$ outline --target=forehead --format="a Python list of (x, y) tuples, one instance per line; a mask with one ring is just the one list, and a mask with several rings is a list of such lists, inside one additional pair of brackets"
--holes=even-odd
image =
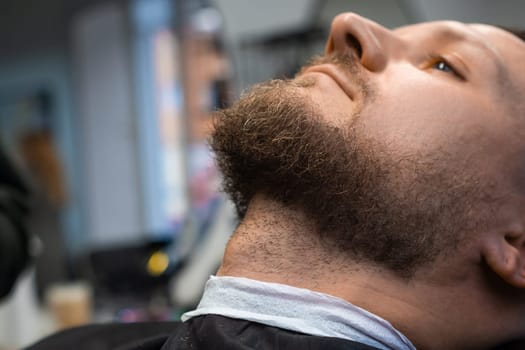
[(399, 35), (404, 36), (414, 35), (427, 36), (435, 36), (441, 39), (464, 40), (473, 42), (478, 44), (476, 41), (487, 42), (488, 46), (501, 47), (509, 46), (508, 49), (515, 49), (520, 51), (525, 49), (525, 44), (520, 38), (505, 30), (492, 25), (482, 24), (469, 24), (453, 21), (434, 21), (432, 22), (427, 22), (395, 28), (393, 31)]

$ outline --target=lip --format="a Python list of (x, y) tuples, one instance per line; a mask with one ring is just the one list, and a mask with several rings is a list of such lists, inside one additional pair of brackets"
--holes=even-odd
[(337, 83), (337, 84), (351, 100), (355, 100), (356, 92), (353, 84), (351, 84), (349, 77), (341, 71), (335, 66), (331, 64), (322, 64), (307, 68), (304, 73), (320, 73), (328, 76)]

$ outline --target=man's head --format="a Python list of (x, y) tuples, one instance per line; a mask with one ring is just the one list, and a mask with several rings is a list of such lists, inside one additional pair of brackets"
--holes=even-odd
[[(404, 277), (411, 277), (416, 270), (456, 247), (466, 237), (481, 236), (484, 231), (516, 228), (520, 220), (509, 221), (508, 205), (517, 210), (525, 190), (523, 181), (525, 109), (522, 100), (525, 93), (525, 72), (521, 69), (525, 58), (525, 44), (508, 32), (489, 26), (442, 22), (420, 24), (391, 31), (353, 14), (342, 14), (334, 20), (325, 57), (313, 61), (291, 81), (274, 81), (257, 86), (232, 108), (221, 112), (212, 143), (225, 177), (226, 189), (235, 201), (241, 217), (255, 194), (261, 193), (304, 212), (316, 222), (317, 230), (328, 245), (346, 251), (351, 257), (385, 266)], [(504, 236), (499, 244), (502, 250), (509, 238)]]

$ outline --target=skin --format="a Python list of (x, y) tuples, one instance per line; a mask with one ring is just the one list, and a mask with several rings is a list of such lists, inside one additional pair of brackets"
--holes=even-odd
[[(438, 260), (430, 267), (421, 270), (409, 281), (401, 279), (387, 269), (367, 263), (347, 263), (344, 256), (323, 252), (317, 236), (311, 234), (313, 223), (297, 209), (290, 208), (257, 194), (250, 203), (246, 215), (229, 243), (218, 275), (238, 276), (302, 287), (334, 295), (364, 308), (386, 319), (407, 336), (418, 349), (489, 349), (513, 339), (525, 337), (525, 205), (523, 172), (525, 155), (525, 110), (520, 98), (525, 92), (525, 44), (505, 31), (486, 25), (467, 25), (455, 22), (431, 22), (389, 30), (356, 14), (346, 13), (335, 18), (326, 48), (326, 55), (352, 55), (359, 63), (359, 77), (372, 87), (375, 95), (366, 99), (353, 75), (331, 64), (314, 65), (302, 71), (297, 80), (312, 80), (316, 83), (303, 88), (304, 93), (318, 105), (327, 123), (342, 126), (352, 122), (365, 136), (380, 142), (396, 155), (417, 154), (423, 157), (438, 149), (450, 154), (455, 169), (467, 168), (483, 177), (498, 201), (489, 223), (464, 240), (457, 249)], [(411, 184), (408, 172), (400, 183)]]

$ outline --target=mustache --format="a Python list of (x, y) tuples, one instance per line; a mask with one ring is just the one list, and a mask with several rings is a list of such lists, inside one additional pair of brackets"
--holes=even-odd
[(354, 55), (332, 54), (330, 55), (321, 55), (315, 56), (310, 59), (304, 64), (296, 75), (297, 76), (301, 75), (306, 70), (311, 67), (320, 65), (325, 64), (332, 64), (339, 67), (339, 68), (347, 71), (352, 74), (359, 74), (359, 62), (358, 58)]
[[(353, 81), (360, 89), (361, 94), (367, 103), (371, 103), (375, 99), (376, 93), (376, 88), (372, 81), (369, 80), (363, 68), (357, 55), (347, 54), (331, 54), (329, 55), (320, 55), (312, 57), (299, 71), (295, 76), (296, 78), (301, 76), (308, 68), (325, 64), (331, 64), (337, 66), (340, 70), (344, 71), (351, 76)], [(303, 83), (313, 85), (314, 81), (307, 81)]]

